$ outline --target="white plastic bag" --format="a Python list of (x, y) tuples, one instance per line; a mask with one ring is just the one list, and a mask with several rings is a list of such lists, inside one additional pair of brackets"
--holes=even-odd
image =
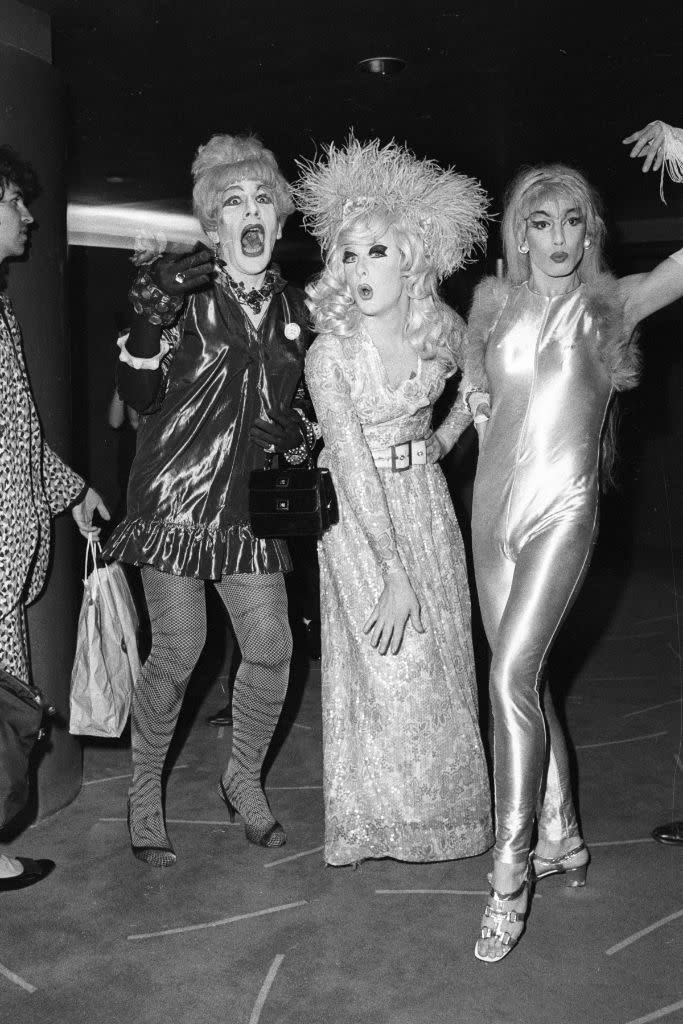
[[(85, 560), (84, 593), (78, 622), (77, 645), (71, 680), (69, 733), (105, 737), (121, 736), (129, 715), (133, 689), (140, 667), (137, 645), (138, 617), (122, 566), (116, 563), (98, 568), (96, 558), (100, 551), (100, 545), (88, 538)], [(88, 572), (90, 561), (93, 568)]]

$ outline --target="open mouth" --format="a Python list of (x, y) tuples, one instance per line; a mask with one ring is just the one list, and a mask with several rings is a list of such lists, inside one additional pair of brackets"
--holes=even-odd
[(265, 250), (265, 232), (263, 227), (259, 225), (252, 225), (245, 228), (242, 232), (240, 239), (242, 251), (244, 255), (252, 257), (257, 257), (262, 255)]
[(357, 289), (357, 294), (361, 299), (366, 301), (371, 299), (373, 295), (373, 291), (372, 287), (367, 284), (360, 284)]

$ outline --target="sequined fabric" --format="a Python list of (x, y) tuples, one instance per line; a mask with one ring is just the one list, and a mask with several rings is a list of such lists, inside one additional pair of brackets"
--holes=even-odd
[[(228, 573), (277, 572), (291, 568), (285, 541), (254, 538), (248, 517), (248, 479), (251, 470), (265, 465), (265, 453), (247, 436), (255, 419), (282, 405), (290, 405), (302, 374), (307, 317), (301, 292), (277, 278), (276, 290), (258, 330), (252, 329), (225, 281), (220, 277), (210, 287), (190, 296), (177, 326), (166, 334), (172, 346), (163, 364), (164, 380), (159, 399), (139, 423), (136, 455), (129, 480), (127, 516), (109, 540), (104, 556), (136, 564), (150, 564), (162, 572), (215, 580)], [(297, 338), (288, 338), (284, 328), (293, 321), (302, 328)]]
[[(430, 429), (432, 407), (453, 368), (440, 360), (421, 361), (416, 376), (391, 388), (378, 351), (363, 332), (348, 339), (319, 337), (307, 356), (306, 377), (325, 443), (319, 463), (330, 467), (338, 497), (339, 521), (319, 543), (321, 583), (325, 830), (325, 860), (334, 866), (384, 856), (411, 861), (434, 861), (470, 856), (485, 850), (491, 841), (489, 786), (477, 721), (477, 701), (470, 633), (470, 607), (463, 544), (442, 473), (438, 465), (417, 466), (400, 474), (374, 467), (370, 450), (425, 437)], [(420, 635), (408, 624), (400, 654), (381, 656), (361, 631), (383, 588), (383, 567), (399, 554), (421, 604), (425, 633)], [(467, 421), (460, 410), (451, 416), (450, 427), (460, 432)]]

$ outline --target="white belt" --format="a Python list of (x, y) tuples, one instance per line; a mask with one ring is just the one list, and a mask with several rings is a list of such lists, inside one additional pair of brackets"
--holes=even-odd
[(413, 441), (383, 449), (372, 450), (373, 459), (377, 467), (390, 469), (395, 472), (404, 471), (415, 465), (425, 465), (427, 461), (426, 444), (425, 440)]

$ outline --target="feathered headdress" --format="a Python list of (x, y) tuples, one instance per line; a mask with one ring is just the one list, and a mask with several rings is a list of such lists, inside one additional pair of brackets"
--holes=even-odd
[(337, 148), (333, 143), (323, 149), (324, 156), (317, 160), (296, 162), (301, 174), (293, 189), (294, 202), (303, 215), (305, 226), (318, 240), (324, 252), (329, 253), (342, 227), (361, 213), (386, 213), (422, 238), (426, 258), (441, 279), (467, 263), (476, 247), (485, 249), (488, 196), (478, 182), (450, 168), (445, 170), (432, 160), (418, 158), (406, 148), (393, 141), (383, 147), (377, 139), (364, 143), (358, 142), (352, 132), (344, 148)]

